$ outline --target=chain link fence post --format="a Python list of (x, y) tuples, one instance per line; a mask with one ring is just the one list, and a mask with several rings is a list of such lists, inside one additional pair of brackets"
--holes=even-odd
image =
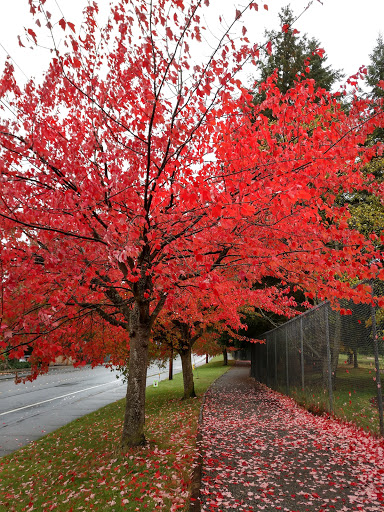
[(266, 384), (269, 388), (269, 340), (266, 340)]
[(262, 373), (261, 371), (262, 363), (261, 356), (262, 358), (262, 353), (261, 349), (260, 344), (257, 344), (257, 363), (256, 367), (257, 375), (257, 380), (260, 382), (262, 382)]
[(301, 375), (301, 379), (302, 391), (304, 391), (305, 387), (305, 383), (304, 362), (304, 341), (303, 324), (303, 320), (304, 319), (300, 318), (300, 349)]
[(379, 416), (380, 432), (381, 436), (384, 436), (383, 406), (382, 394), (381, 383), (380, 366), (379, 361), (378, 338), (376, 320), (376, 310), (374, 300), (374, 288), (372, 283), (371, 286), (372, 299), (371, 308), (372, 328), (372, 332), (374, 351), (376, 374), (376, 380), (377, 396)]
[(277, 334), (275, 330), (274, 333), (274, 357), (275, 375), (275, 389), (277, 389), (278, 379), (277, 354), (277, 339), (276, 341)]
[(255, 344), (252, 344), (250, 349), (251, 353), (251, 365), (250, 376), (255, 379), (256, 379), (255, 364), (256, 366), (255, 348)]
[(286, 393), (289, 397), (290, 392), (289, 385), (289, 359), (288, 340), (288, 330), (287, 328), (285, 334), (286, 354), (286, 359), (285, 363), (286, 369)]
[(333, 412), (333, 394), (332, 371), (331, 353), (330, 346), (330, 338), (329, 315), (329, 306), (328, 303), (324, 309), (325, 319), (326, 343), (327, 365), (328, 388), (329, 408), (329, 413), (332, 414)]

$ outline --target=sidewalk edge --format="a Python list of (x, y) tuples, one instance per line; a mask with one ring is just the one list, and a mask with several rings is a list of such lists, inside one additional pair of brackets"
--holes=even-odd
[(196, 439), (196, 444), (198, 452), (197, 462), (193, 470), (191, 479), (190, 494), (188, 512), (201, 512), (201, 497), (200, 495), (203, 463), (203, 455), (201, 446), (202, 442), (202, 438), (203, 410), (205, 403), (207, 394), (215, 383), (229, 371), (234, 367), (228, 366), (228, 370), (214, 380), (204, 394), (203, 397), (199, 415)]

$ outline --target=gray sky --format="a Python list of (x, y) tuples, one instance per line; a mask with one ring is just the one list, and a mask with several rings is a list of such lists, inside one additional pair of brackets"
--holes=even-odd
[[(369, 64), (369, 55), (373, 49), (380, 31), (384, 34), (384, 0), (323, 0), (321, 5), (317, 0), (313, 0), (312, 4), (296, 23), (296, 27), (300, 32), (319, 39), (328, 56), (328, 64), (335, 68), (342, 68), (347, 76), (354, 74), (362, 64)], [(19, 47), (16, 35), (23, 35), (25, 27), (34, 29), (37, 33), (38, 27), (34, 26), (29, 13), (27, 0), (0, 0), (3, 5), (0, 18), (0, 63), (1, 70), (6, 56), (3, 46), (27, 76), (40, 76), (44, 70), (49, 55), (47, 51), (33, 51)], [(288, 4), (288, 0), (262, 0), (259, 4), (259, 11), (246, 18), (249, 36), (252, 42), (263, 42), (264, 29), (278, 29), (278, 13), (282, 7)], [(60, 9), (68, 21), (73, 21), (77, 28), (80, 24), (82, 8), (87, 4), (87, 0), (46, 0), (46, 7), (52, 14), (52, 19), (57, 21), (61, 18)], [(231, 0), (210, 0), (215, 10), (232, 20), (235, 10), (235, 2)], [(295, 14), (301, 13), (308, 4), (309, 0), (293, 0), (289, 3)], [(106, 11), (109, 4), (108, 0), (98, 0), (102, 11)], [(263, 8), (264, 3), (268, 5), (268, 11)], [(56, 27), (59, 37), (61, 29)], [(209, 27), (214, 32), (214, 26)]]

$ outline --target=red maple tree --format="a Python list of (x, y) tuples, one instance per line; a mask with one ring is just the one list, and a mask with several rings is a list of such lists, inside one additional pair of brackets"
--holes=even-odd
[[(194, 63), (189, 49), (202, 39), (202, 12), (210, 1), (160, 0), (156, 2), (122, 0), (115, 5), (105, 29), (100, 31), (96, 22), (97, 4), (87, 6), (81, 36), (76, 36), (74, 27), (63, 19), (58, 23), (66, 32), (67, 53), (61, 53), (55, 46), (52, 61), (40, 85), (30, 80), (22, 90), (17, 84), (9, 62), (0, 82), (3, 117), (0, 123), (2, 322), (1, 347), (13, 357), (31, 346), (35, 375), (60, 353), (98, 364), (108, 354), (117, 364), (129, 355), (127, 401), (121, 447), (143, 444), (146, 373), (151, 330), (162, 308), (172, 311), (181, 293), (189, 293), (195, 302), (207, 294), (219, 302), (226, 293), (233, 297), (267, 275), (280, 278), (318, 295), (362, 297), (363, 289), (353, 289), (340, 276), (369, 277), (369, 262), (378, 256), (370, 242), (348, 228), (348, 210), (334, 202), (337, 195), (370, 186), (359, 169), (379, 149), (362, 147), (366, 135), (383, 119), (365, 103), (357, 103), (347, 115), (334, 97), (305, 80), (283, 96), (270, 79), (264, 86), (267, 100), (257, 108), (236, 75), (247, 60), (257, 59), (257, 49), (249, 43), (244, 29), (237, 39), (231, 32), (245, 10), (257, 7), (254, 1), (234, 13), (232, 21), (203, 65)], [(36, 19), (51, 22), (42, 2), (36, 8), (30, 0)], [(102, 323), (108, 324), (108, 343), (102, 335)], [(266, 301), (265, 308), (277, 308), (276, 301)]]
[(198, 291), (188, 282), (184, 288), (181, 284), (179, 291), (175, 291), (171, 308), (166, 304), (159, 316), (154, 327), (154, 340), (158, 347), (160, 359), (168, 358), (170, 347), (180, 355), (182, 366), (184, 389), (183, 399), (196, 396), (194, 387), (192, 357), (192, 352), (197, 344), (199, 354), (215, 354), (223, 350), (217, 344), (223, 331), (230, 331), (234, 337), (250, 342), (257, 342), (262, 340), (247, 339), (243, 336), (238, 335), (237, 331), (248, 327), (244, 323), (244, 309), (252, 305), (252, 309), (262, 308), (280, 315), (291, 317), (297, 314), (296, 303), (292, 295), (289, 295), (290, 287), (283, 289), (273, 286), (254, 288), (252, 281), (240, 278), (241, 272), (235, 274), (232, 278), (226, 268), (226, 277), (214, 286), (209, 281), (211, 274), (207, 275), (209, 286), (202, 286), (206, 283), (201, 283)]

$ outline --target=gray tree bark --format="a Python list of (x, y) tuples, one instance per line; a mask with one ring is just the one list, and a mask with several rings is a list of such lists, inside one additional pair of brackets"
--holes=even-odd
[(186, 399), (196, 397), (194, 385), (193, 372), (191, 356), (192, 354), (192, 349), (190, 344), (181, 348), (179, 353), (180, 353), (182, 363), (182, 367), (184, 390), (183, 399)]
[(173, 380), (173, 346), (171, 346), (171, 354), (169, 360), (169, 380)]
[(147, 307), (141, 308), (135, 304), (130, 317), (130, 354), (128, 370), (128, 380), (126, 398), (126, 405), (121, 444), (122, 449), (124, 450), (130, 447), (144, 445), (145, 443), (144, 427), (145, 421), (145, 399), (149, 341), (150, 333), (150, 321), (149, 312)]

